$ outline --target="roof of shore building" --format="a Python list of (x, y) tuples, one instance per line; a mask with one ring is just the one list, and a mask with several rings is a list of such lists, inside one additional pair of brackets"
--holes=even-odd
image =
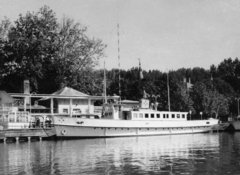
[(13, 103), (14, 101), (14, 100), (9, 94), (4, 91), (0, 91), (0, 104), (9, 103)]
[(53, 93), (52, 95), (67, 96), (90, 96), (86, 94), (76, 90), (72, 88), (66, 87), (63, 88)]

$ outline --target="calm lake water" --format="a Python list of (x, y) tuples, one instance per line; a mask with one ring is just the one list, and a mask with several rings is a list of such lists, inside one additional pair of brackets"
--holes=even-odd
[(97, 139), (73, 140), (43, 141), (11, 143), (0, 143), (0, 174), (7, 174), (12, 175), (16, 174), (25, 175), (58, 175), (81, 174), (91, 175), (120, 174), (128, 175), (147, 174), (153, 175), (156, 174), (162, 174), (166, 175), (173, 174), (210, 174), (224, 175), (226, 174), (235, 175), (240, 175), (240, 131), (233, 133), (219, 133), (197, 134), (178, 135), (166, 136), (136, 137)]

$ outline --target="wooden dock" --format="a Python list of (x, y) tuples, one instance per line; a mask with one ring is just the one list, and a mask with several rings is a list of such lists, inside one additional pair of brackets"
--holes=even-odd
[(37, 140), (47, 139), (55, 137), (55, 131), (54, 127), (50, 127), (52, 128), (38, 128), (20, 129), (14, 129), (0, 130), (0, 141), (6, 142), (9, 140), (13, 141), (17, 141), (22, 140), (31, 141), (31, 139), (39, 139)]

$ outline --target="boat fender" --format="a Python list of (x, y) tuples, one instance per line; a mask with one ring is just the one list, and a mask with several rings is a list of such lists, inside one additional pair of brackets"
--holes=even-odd
[(61, 133), (63, 134), (61, 135), (63, 135), (67, 134), (66, 133), (65, 129), (64, 131), (63, 129)]

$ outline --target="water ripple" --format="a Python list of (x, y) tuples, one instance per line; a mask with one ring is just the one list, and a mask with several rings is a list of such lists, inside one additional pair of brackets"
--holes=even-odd
[(36, 175), (63, 175), (68, 174), (105, 175), (107, 174), (112, 175), (119, 174), (126, 175), (149, 174), (153, 175), (158, 174), (163, 174), (170, 175), (181, 174), (185, 175), (190, 174), (208, 174), (210, 175), (215, 174), (219, 175), (228, 174), (240, 174), (240, 133), (229, 134), (227, 133), (215, 133), (211, 134), (193, 134), (173, 136), (132, 137), (124, 138), (92, 139), (78, 140), (54, 141), (7, 143), (0, 143), (0, 170), (3, 175), (7, 174)]

